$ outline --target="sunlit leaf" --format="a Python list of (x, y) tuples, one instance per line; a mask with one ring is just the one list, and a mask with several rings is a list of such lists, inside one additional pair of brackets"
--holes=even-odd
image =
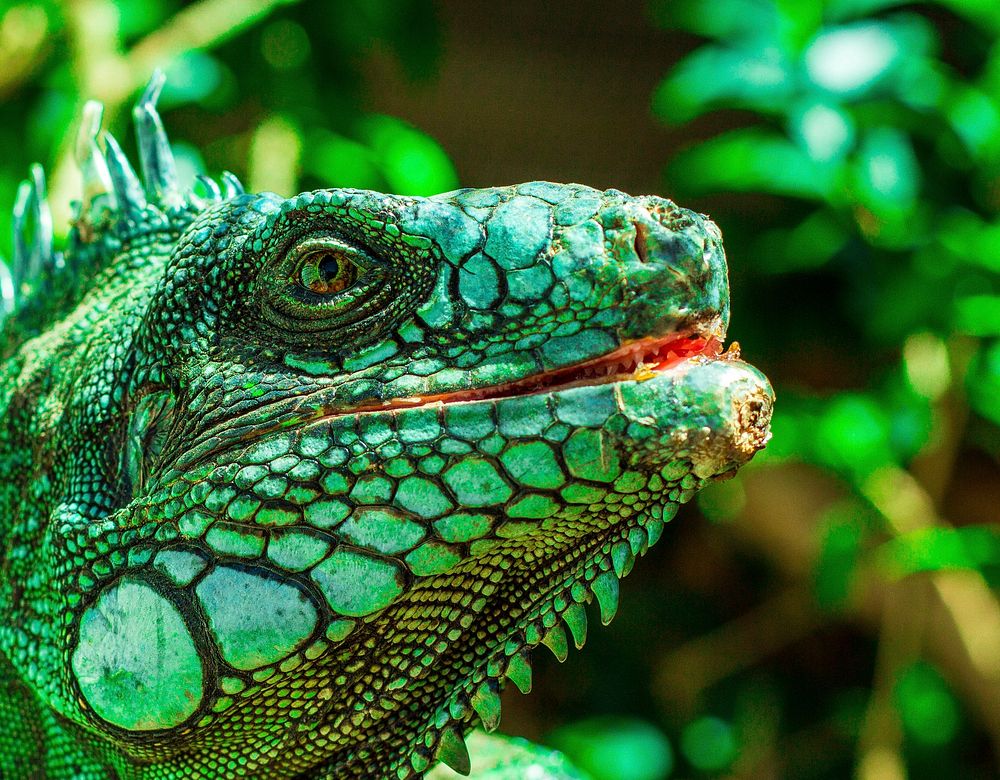
[(820, 34), (805, 53), (806, 72), (814, 84), (833, 93), (852, 94), (857, 93), (871, 86), (887, 74), (900, 55), (899, 41), (889, 26), (880, 22), (865, 22), (842, 27), (829, 29)]
[(855, 133), (855, 125), (850, 115), (835, 104), (810, 101), (795, 107), (790, 119), (791, 136), (801, 145), (812, 159), (825, 162), (844, 156), (853, 144)]
[(668, 738), (654, 726), (642, 720), (607, 716), (580, 721), (565, 726), (550, 734), (546, 742), (565, 753), (576, 765), (597, 780), (663, 780), (671, 774), (674, 763), (673, 752)]
[(930, 400), (940, 398), (949, 387), (952, 379), (947, 346), (942, 339), (929, 332), (922, 332), (909, 336), (903, 346), (903, 368), (910, 387), (918, 394)]
[(908, 137), (903, 133), (891, 127), (881, 127), (869, 132), (863, 140), (856, 160), (855, 179), (858, 199), (876, 214), (885, 215), (912, 209), (918, 195), (920, 182), (920, 169)]
[(362, 123), (361, 136), (370, 146), (383, 175), (392, 192), (405, 195), (429, 195), (453, 189), (457, 186), (457, 175), (447, 155), (432, 138), (401, 121), (388, 116), (374, 116)]

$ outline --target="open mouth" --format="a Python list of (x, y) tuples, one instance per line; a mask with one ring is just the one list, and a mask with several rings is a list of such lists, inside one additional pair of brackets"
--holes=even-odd
[(516, 381), (475, 389), (455, 391), (428, 396), (388, 399), (378, 406), (370, 405), (353, 411), (366, 411), (390, 408), (409, 408), (436, 403), (452, 403), (499, 399), (568, 389), (576, 387), (624, 381), (644, 381), (672, 368), (687, 359), (698, 356), (713, 359), (724, 357), (739, 358), (739, 346), (734, 342), (724, 354), (721, 340), (715, 336), (696, 335), (688, 333), (656, 338), (647, 338), (631, 342), (605, 355), (580, 363), (533, 375)]

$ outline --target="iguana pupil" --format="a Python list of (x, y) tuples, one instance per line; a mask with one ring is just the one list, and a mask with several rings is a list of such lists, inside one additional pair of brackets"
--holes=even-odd
[(722, 239), (712, 222), (663, 198), (541, 182), (415, 198), (355, 190), (320, 190), (291, 197), (246, 193), (230, 173), (200, 196), (180, 188), (155, 104), (163, 79), (157, 74), (135, 109), (143, 180), (100, 124), (100, 107), (88, 103), (77, 147), (85, 191), (64, 255), (54, 253), (40, 167), (19, 191), (13, 269), (0, 265), (4, 339), (0, 392), (0, 694), (0, 775), (13, 778), (167, 780), (190, 777), (418, 778), (439, 759), (465, 771), (464, 734), (475, 724), (497, 728), (501, 686), (531, 687), (530, 652), (543, 643), (563, 656), (569, 635), (582, 646), (590, 601), (606, 624), (617, 608), (618, 582), (701, 485), (744, 464), (766, 442), (773, 395), (765, 377), (722, 347), (730, 314)]
[(312, 291), (321, 294), (331, 294), (339, 292), (350, 286), (357, 280), (357, 267), (343, 256), (339, 257), (330, 251), (322, 250), (305, 255), (300, 268), (300, 279), (302, 284)]

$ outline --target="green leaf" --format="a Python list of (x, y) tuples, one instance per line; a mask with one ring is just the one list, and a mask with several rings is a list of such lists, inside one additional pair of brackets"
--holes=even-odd
[(937, 0), (938, 3), (971, 20), (987, 31), (1000, 32), (1000, 6), (993, 0)]
[(972, 156), (978, 157), (995, 154), (1000, 147), (1000, 107), (995, 97), (971, 86), (957, 86), (947, 108), (947, 119)]
[(832, 398), (820, 418), (815, 433), (815, 453), (819, 460), (830, 467), (859, 479), (880, 467), (896, 461), (890, 444), (891, 422), (882, 405), (869, 396), (850, 393), (845, 393)]
[(967, 296), (959, 299), (955, 302), (955, 328), (960, 332), (975, 336), (1000, 336), (1000, 295), (992, 295), (984, 294)]
[(698, 493), (697, 499), (699, 508), (704, 516), (713, 522), (727, 522), (733, 520), (743, 509), (746, 503), (746, 496), (742, 481), (738, 475), (731, 479), (712, 483)]
[(667, 29), (683, 29), (701, 36), (731, 40), (749, 34), (758, 34), (762, 31), (776, 32), (782, 22), (782, 14), (775, 3), (764, 0), (715, 0), (708, 2), (701, 0), (655, 0), (650, 7), (650, 13), (656, 23)]
[(161, 108), (184, 103), (203, 101), (217, 89), (223, 82), (225, 66), (213, 56), (201, 51), (188, 51), (181, 54), (166, 67), (166, 80), (160, 103)]
[(361, 135), (370, 147), (386, 181), (394, 193), (405, 195), (429, 195), (454, 189), (457, 185), (457, 175), (447, 155), (432, 138), (398, 119), (386, 116), (373, 116), (362, 122)]
[(900, 675), (894, 690), (894, 697), (904, 729), (910, 738), (929, 746), (943, 746), (955, 739), (959, 732), (961, 721), (958, 703), (942, 677), (933, 666), (921, 662), (911, 666)]
[(957, 529), (939, 527), (923, 529), (905, 534), (882, 545), (877, 552), (878, 564), (894, 577), (899, 578), (919, 572), (946, 570), (976, 570), (1000, 564), (1000, 529), (994, 526), (968, 526)]
[(707, 716), (693, 721), (684, 728), (681, 738), (681, 749), (688, 762), (697, 769), (704, 772), (719, 772), (730, 766), (737, 756), (738, 748), (735, 735), (730, 724), (719, 718)]
[(769, 231), (762, 235), (758, 250), (754, 255), (760, 258), (760, 267), (763, 272), (776, 274), (812, 270), (822, 267), (846, 244), (850, 237), (844, 224), (831, 209), (818, 209), (791, 229)]
[(308, 142), (304, 146), (303, 170), (320, 178), (324, 186), (366, 189), (377, 189), (383, 182), (378, 163), (371, 149), (364, 144), (327, 131), (319, 131), (310, 134)]
[(735, 48), (719, 46), (705, 46), (683, 59), (659, 85), (653, 95), (652, 108), (655, 115), (668, 123), (683, 123), (709, 110), (723, 105), (749, 108), (764, 113), (781, 113), (793, 94), (795, 87), (791, 65), (781, 51), (773, 46), (759, 48), (752, 44)]
[(945, 249), (960, 262), (981, 267), (991, 271), (1000, 273), (1000, 222), (986, 222), (979, 216), (970, 212), (956, 208), (944, 216), (937, 230), (936, 238)]
[(1000, 340), (981, 345), (973, 359), (968, 375), (967, 384), (970, 405), (980, 414), (1000, 425)]
[(545, 741), (563, 752), (580, 768), (597, 780), (663, 780), (671, 774), (674, 763), (673, 752), (668, 738), (654, 726), (636, 718), (605, 716), (574, 722), (551, 733)]
[(880, 127), (869, 132), (862, 142), (855, 165), (855, 178), (856, 194), (859, 201), (877, 215), (888, 217), (912, 210), (916, 202), (920, 184), (920, 169), (909, 138), (903, 133), (891, 127)]
[(775, 132), (757, 128), (749, 128), (722, 134), (678, 155), (668, 170), (668, 179), (683, 183), (688, 191), (698, 193), (725, 191), (761, 191), (819, 200), (825, 199), (834, 186), (837, 172), (836, 166), (822, 164), (812, 159), (797, 145)]
[(866, 509), (856, 502), (848, 501), (834, 506), (825, 514), (820, 532), (822, 537), (820, 552), (813, 575), (817, 604), (826, 609), (838, 609), (845, 605), (850, 595), (854, 576), (862, 549), (865, 528), (870, 522)]

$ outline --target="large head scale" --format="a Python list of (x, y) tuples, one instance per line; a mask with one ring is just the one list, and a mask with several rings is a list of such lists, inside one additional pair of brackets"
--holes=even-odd
[(545, 182), (411, 199), (353, 190), (324, 190), (291, 197), (242, 194), (234, 182), (207, 203), (178, 193), (151, 99), (141, 103), (144, 188), (112, 141), (86, 156), (91, 183), (107, 178), (111, 187), (90, 192), (68, 255), (100, 257), (108, 270), (53, 325), (16, 353), (7, 380), (8, 408), (44, 375), (52, 377), (42, 404), (26, 413), (35, 429), (58, 427), (24, 475), (26, 485), (44, 479), (45, 564), (59, 584), (8, 581), (37, 612), (68, 615), (43, 628), (58, 653), (45, 653), (37, 631), (4, 638), (3, 649), (46, 704), (88, 731), (96, 755), (136, 777), (158, 778), (193, 768), (273, 777), (410, 775), (441, 757), (462, 766), (461, 732), (476, 719), (495, 727), (502, 680), (530, 686), (529, 650), (540, 643), (565, 653), (564, 623), (579, 646), (586, 631), (584, 604), (595, 594), (605, 623), (615, 614), (618, 582), (682, 503), (706, 481), (738, 467), (766, 442), (772, 394), (763, 375), (720, 348), (728, 321), (728, 293), (721, 239), (713, 223), (666, 200)]

